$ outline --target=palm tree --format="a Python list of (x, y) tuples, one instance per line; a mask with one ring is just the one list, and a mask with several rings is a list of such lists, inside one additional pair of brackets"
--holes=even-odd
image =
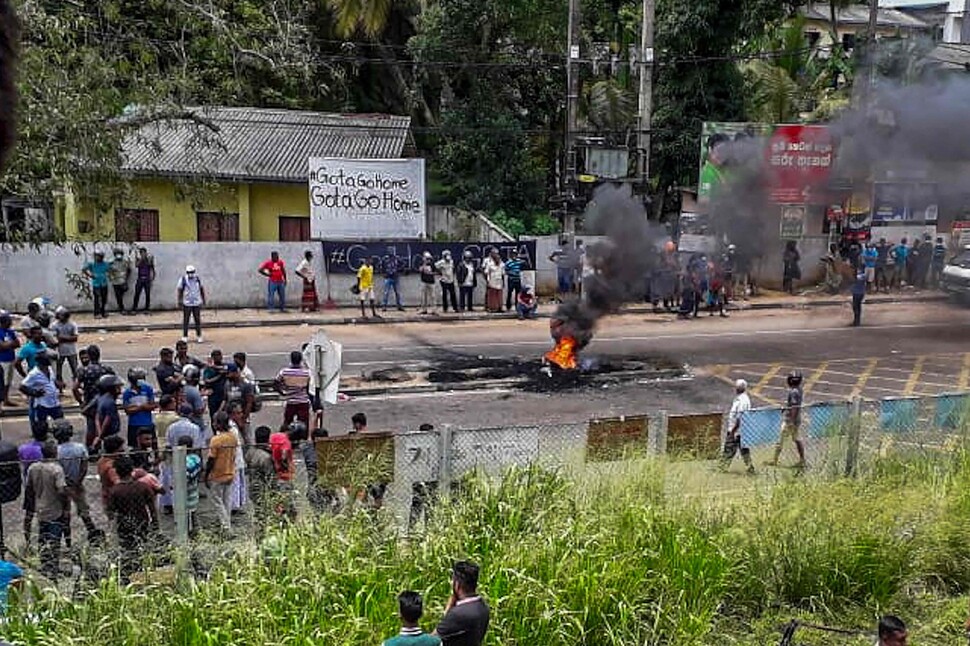
[(348, 38), (359, 33), (371, 40), (379, 38), (388, 25), (388, 21), (395, 4), (394, 0), (326, 0), (326, 4), (335, 16), (335, 33), (342, 38)]
[(589, 86), (585, 94), (583, 105), (587, 121), (596, 129), (619, 133), (630, 127), (633, 123), (636, 115), (636, 103), (634, 95), (614, 79), (607, 79), (598, 81)]

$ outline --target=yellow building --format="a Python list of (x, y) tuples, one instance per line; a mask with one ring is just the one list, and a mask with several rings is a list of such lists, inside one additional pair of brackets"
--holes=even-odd
[[(825, 58), (833, 45), (833, 40), (830, 3), (826, 2), (811, 2), (799, 8), (798, 13), (804, 18), (804, 29), (806, 40), (811, 48), (818, 51), (819, 56)], [(877, 15), (876, 37), (882, 38), (909, 37), (915, 35), (932, 36), (935, 30), (933, 26), (912, 13), (890, 8), (883, 8), (881, 3)], [(836, 15), (836, 30), (839, 41), (844, 50), (851, 51), (855, 47), (857, 40), (861, 40), (868, 27), (869, 15), (869, 7), (864, 2), (837, 9)]]
[(104, 212), (67, 196), (55, 210), (55, 219), (69, 240), (163, 241), (302, 241), (310, 238), (308, 180), (308, 162), (311, 157), (386, 159), (401, 158), (410, 143), (410, 118), (386, 115), (345, 115), (271, 109), (214, 107), (194, 109), (197, 119), (169, 120), (146, 125), (124, 140), (124, 169), (133, 179), (133, 195), (115, 208)]

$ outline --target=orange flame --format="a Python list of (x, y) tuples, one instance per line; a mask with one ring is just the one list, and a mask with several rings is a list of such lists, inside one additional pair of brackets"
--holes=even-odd
[(544, 355), (547, 360), (565, 370), (577, 369), (577, 362), (575, 350), (576, 342), (572, 337), (564, 336), (556, 343), (555, 347)]

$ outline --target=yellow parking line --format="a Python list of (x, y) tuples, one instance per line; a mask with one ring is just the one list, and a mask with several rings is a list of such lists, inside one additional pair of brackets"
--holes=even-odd
[(879, 359), (871, 359), (864, 370), (859, 376), (851, 394), (852, 397), (856, 397), (860, 396), (868, 380), (878, 365)]
[(779, 401), (763, 396), (761, 392), (777, 375), (782, 370), (782, 365), (776, 363), (771, 366), (768, 371), (765, 372), (755, 387), (751, 389), (751, 393), (772, 405), (779, 405)]
[(911, 395), (914, 391), (919, 382), (923, 369), (926, 357), (921, 356), (916, 359), (911, 373), (904, 388), (904, 395)]
[(824, 361), (816, 368), (806, 381), (804, 386), (803, 391), (807, 393), (812, 389), (828, 368), (829, 363), (828, 361)]
[(963, 359), (963, 366), (959, 376), (958, 388), (962, 391), (967, 389), (970, 382), (970, 353), (965, 353)]

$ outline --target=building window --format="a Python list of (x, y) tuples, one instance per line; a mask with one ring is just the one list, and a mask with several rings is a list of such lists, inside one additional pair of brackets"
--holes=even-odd
[(18, 240), (24, 240), (34, 242), (50, 241), (54, 235), (53, 216), (53, 210), (49, 204), (37, 203), (19, 200), (15, 198), (4, 198), (0, 204), (0, 242), (12, 242)]
[(279, 216), (279, 240), (283, 242), (300, 242), (310, 240), (310, 219), (306, 217)]
[(118, 242), (159, 242), (159, 211), (152, 209), (117, 209), (115, 213), (115, 237)]
[(239, 233), (238, 214), (234, 213), (210, 212), (197, 212), (197, 224), (198, 234), (197, 238), (199, 242), (233, 242), (239, 240)]
[(846, 33), (842, 35), (842, 46), (844, 51), (848, 52), (852, 51), (855, 47), (856, 43), (856, 35), (853, 33)]
[(806, 39), (807, 45), (809, 49), (814, 49), (817, 45), (819, 41), (821, 36), (820, 32), (816, 31), (806, 31), (804, 35)]

